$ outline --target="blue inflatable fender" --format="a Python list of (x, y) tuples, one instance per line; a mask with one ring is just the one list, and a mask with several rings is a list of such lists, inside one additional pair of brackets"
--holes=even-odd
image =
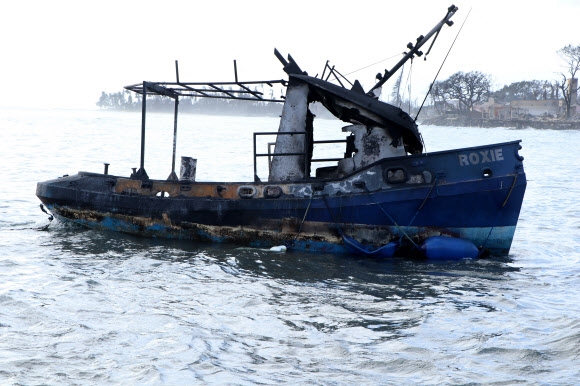
[(478, 249), (471, 241), (459, 238), (439, 236), (434, 236), (427, 238), (421, 246), (421, 250), (426, 257), (430, 259), (451, 259), (474, 258), (478, 257), (479, 253)]

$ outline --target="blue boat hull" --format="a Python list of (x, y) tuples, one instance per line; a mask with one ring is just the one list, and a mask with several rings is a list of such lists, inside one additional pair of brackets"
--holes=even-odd
[[(511, 246), (526, 188), (526, 179), (522, 163), (523, 158), (518, 155), (519, 141), (486, 146), (383, 160), (340, 180), (313, 180), (272, 185), (265, 183), (189, 183), (161, 181), (143, 181), (107, 175), (82, 172), (75, 175), (38, 183), (37, 196), (57, 218), (68, 220), (93, 228), (123, 232), (143, 236), (235, 243), (255, 247), (270, 247), (283, 244), (291, 249), (347, 253), (341, 235), (346, 234), (363, 244), (377, 248), (392, 241), (405, 240), (418, 243), (431, 236), (446, 235), (465, 239), (496, 254), (507, 254)], [(400, 171), (405, 175), (402, 182), (389, 180), (392, 171)], [(240, 194), (246, 190), (251, 197)]]

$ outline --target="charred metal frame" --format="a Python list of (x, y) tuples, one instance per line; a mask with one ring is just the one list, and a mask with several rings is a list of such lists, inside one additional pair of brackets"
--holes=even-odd
[[(174, 128), (172, 166), (172, 171), (167, 180), (177, 180), (175, 169), (178, 104), (180, 97), (195, 97), (268, 102), (284, 102), (284, 98), (277, 99), (263, 98), (263, 92), (251, 90), (250, 85), (267, 85), (272, 88), (275, 83), (287, 86), (288, 81), (282, 80), (238, 82), (238, 78), (236, 61), (234, 59), (234, 68), (235, 82), (180, 82), (177, 60), (175, 64), (176, 70), (176, 82), (152, 82), (144, 81), (140, 84), (129, 85), (124, 88), (142, 95), (142, 123), (140, 169), (132, 174), (131, 178), (144, 180), (149, 178), (144, 167), (146, 113), (147, 95), (157, 95), (169, 97), (175, 99), (174, 118)], [(426, 36), (419, 36), (415, 44), (409, 42), (407, 46), (409, 51), (405, 53), (403, 58), (390, 70), (385, 70), (384, 76), (368, 91), (366, 95), (372, 95), (373, 91), (381, 86), (408, 60), (416, 56), (424, 55), (419, 49), (434, 36), (426, 55), (428, 55), (443, 25), (453, 25), (451, 18), (459, 8), (451, 4), (445, 16)], [(357, 81), (353, 84), (334, 68), (329, 66), (327, 61), (321, 78), (323, 79), (328, 68), (329, 72), (326, 81), (333, 74), (341, 87), (346, 88), (339, 78), (345, 79), (355, 90), (365, 92)], [(302, 72), (291, 56), (287, 56), (290, 61), (286, 61), (276, 49), (275, 54), (284, 65), (284, 71), (298, 78)], [(308, 160), (306, 153), (289, 153), (277, 154), (282, 156), (299, 155), (305, 155), (305, 171), (307, 171), (309, 162), (328, 161), (332, 159), (318, 160)], [(256, 156), (268, 156), (271, 154), (256, 154), (256, 134), (260, 135), (266, 133), (254, 133), (254, 171), (255, 179), (257, 179)], [(234, 86), (238, 89), (227, 89)], [(278, 135), (287, 133), (276, 132)]]
[[(322, 79), (326, 81), (333, 75), (336, 80), (344, 89), (345, 85), (341, 82), (340, 78), (344, 79), (345, 81), (349, 83), (352, 88), (355, 85), (347, 79), (344, 75), (337, 70), (336, 69), (334, 65), (331, 67), (328, 60), (327, 60), (321, 76), (321, 80)], [(328, 69), (329, 72), (325, 79), (326, 70)]]
[[(143, 95), (146, 87), (146, 95), (158, 95), (172, 97), (170, 98), (185, 97), (215, 98), (268, 102), (284, 102), (283, 98), (277, 99), (263, 98), (263, 93), (258, 91), (251, 90), (248, 86), (265, 84), (271, 87), (275, 84), (287, 85), (288, 81), (280, 79), (280, 80), (233, 82), (145, 82), (123, 87), (130, 91)], [(238, 90), (225, 89), (229, 86), (239, 86)]]
[[(140, 161), (140, 166), (138, 171), (132, 173), (131, 178), (144, 180), (149, 179), (144, 167), (145, 149), (146, 116), (147, 106), (147, 95), (156, 95), (169, 97), (175, 100), (174, 117), (173, 150), (172, 155), (172, 170), (167, 180), (178, 180), (175, 170), (177, 127), (178, 106), (180, 97), (194, 97), (239, 100), (284, 103), (284, 98), (276, 99), (264, 98), (262, 92), (251, 90), (250, 86), (255, 85), (267, 85), (271, 87), (276, 84), (287, 85), (287, 80), (277, 80), (238, 82), (237, 65), (234, 59), (235, 82), (180, 82), (179, 78), (178, 61), (175, 62), (176, 70), (176, 82), (153, 82), (143, 81), (143, 83), (126, 86), (125, 89), (142, 95), (142, 115)], [(237, 89), (230, 89), (236, 85)]]

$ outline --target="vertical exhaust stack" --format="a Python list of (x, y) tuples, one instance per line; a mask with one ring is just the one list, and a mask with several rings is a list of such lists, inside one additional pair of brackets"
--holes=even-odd
[(182, 156), (181, 158), (180, 177), (180, 181), (186, 181), (195, 182), (196, 174), (197, 159), (190, 157)]
[(308, 84), (291, 79), (289, 83), (284, 104), (278, 131), (280, 133), (297, 133), (294, 135), (278, 135), (276, 141), (274, 155), (272, 159), (269, 182), (293, 181), (305, 179), (304, 155), (290, 155), (284, 156), (275, 154), (300, 153), (304, 153), (306, 137), (304, 133), (306, 130), (306, 122), (308, 107), (307, 99), (309, 90)]

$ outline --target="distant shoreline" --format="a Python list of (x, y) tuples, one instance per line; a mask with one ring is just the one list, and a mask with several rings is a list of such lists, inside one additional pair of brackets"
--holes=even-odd
[(524, 119), (497, 120), (481, 119), (456, 118), (447, 118), (435, 117), (420, 120), (420, 125), (447, 126), (470, 127), (484, 127), (488, 128), (501, 127), (513, 127), (517, 129), (533, 128), (536, 129), (561, 130), (580, 130), (580, 121), (576, 120), (572, 121), (556, 120)]

